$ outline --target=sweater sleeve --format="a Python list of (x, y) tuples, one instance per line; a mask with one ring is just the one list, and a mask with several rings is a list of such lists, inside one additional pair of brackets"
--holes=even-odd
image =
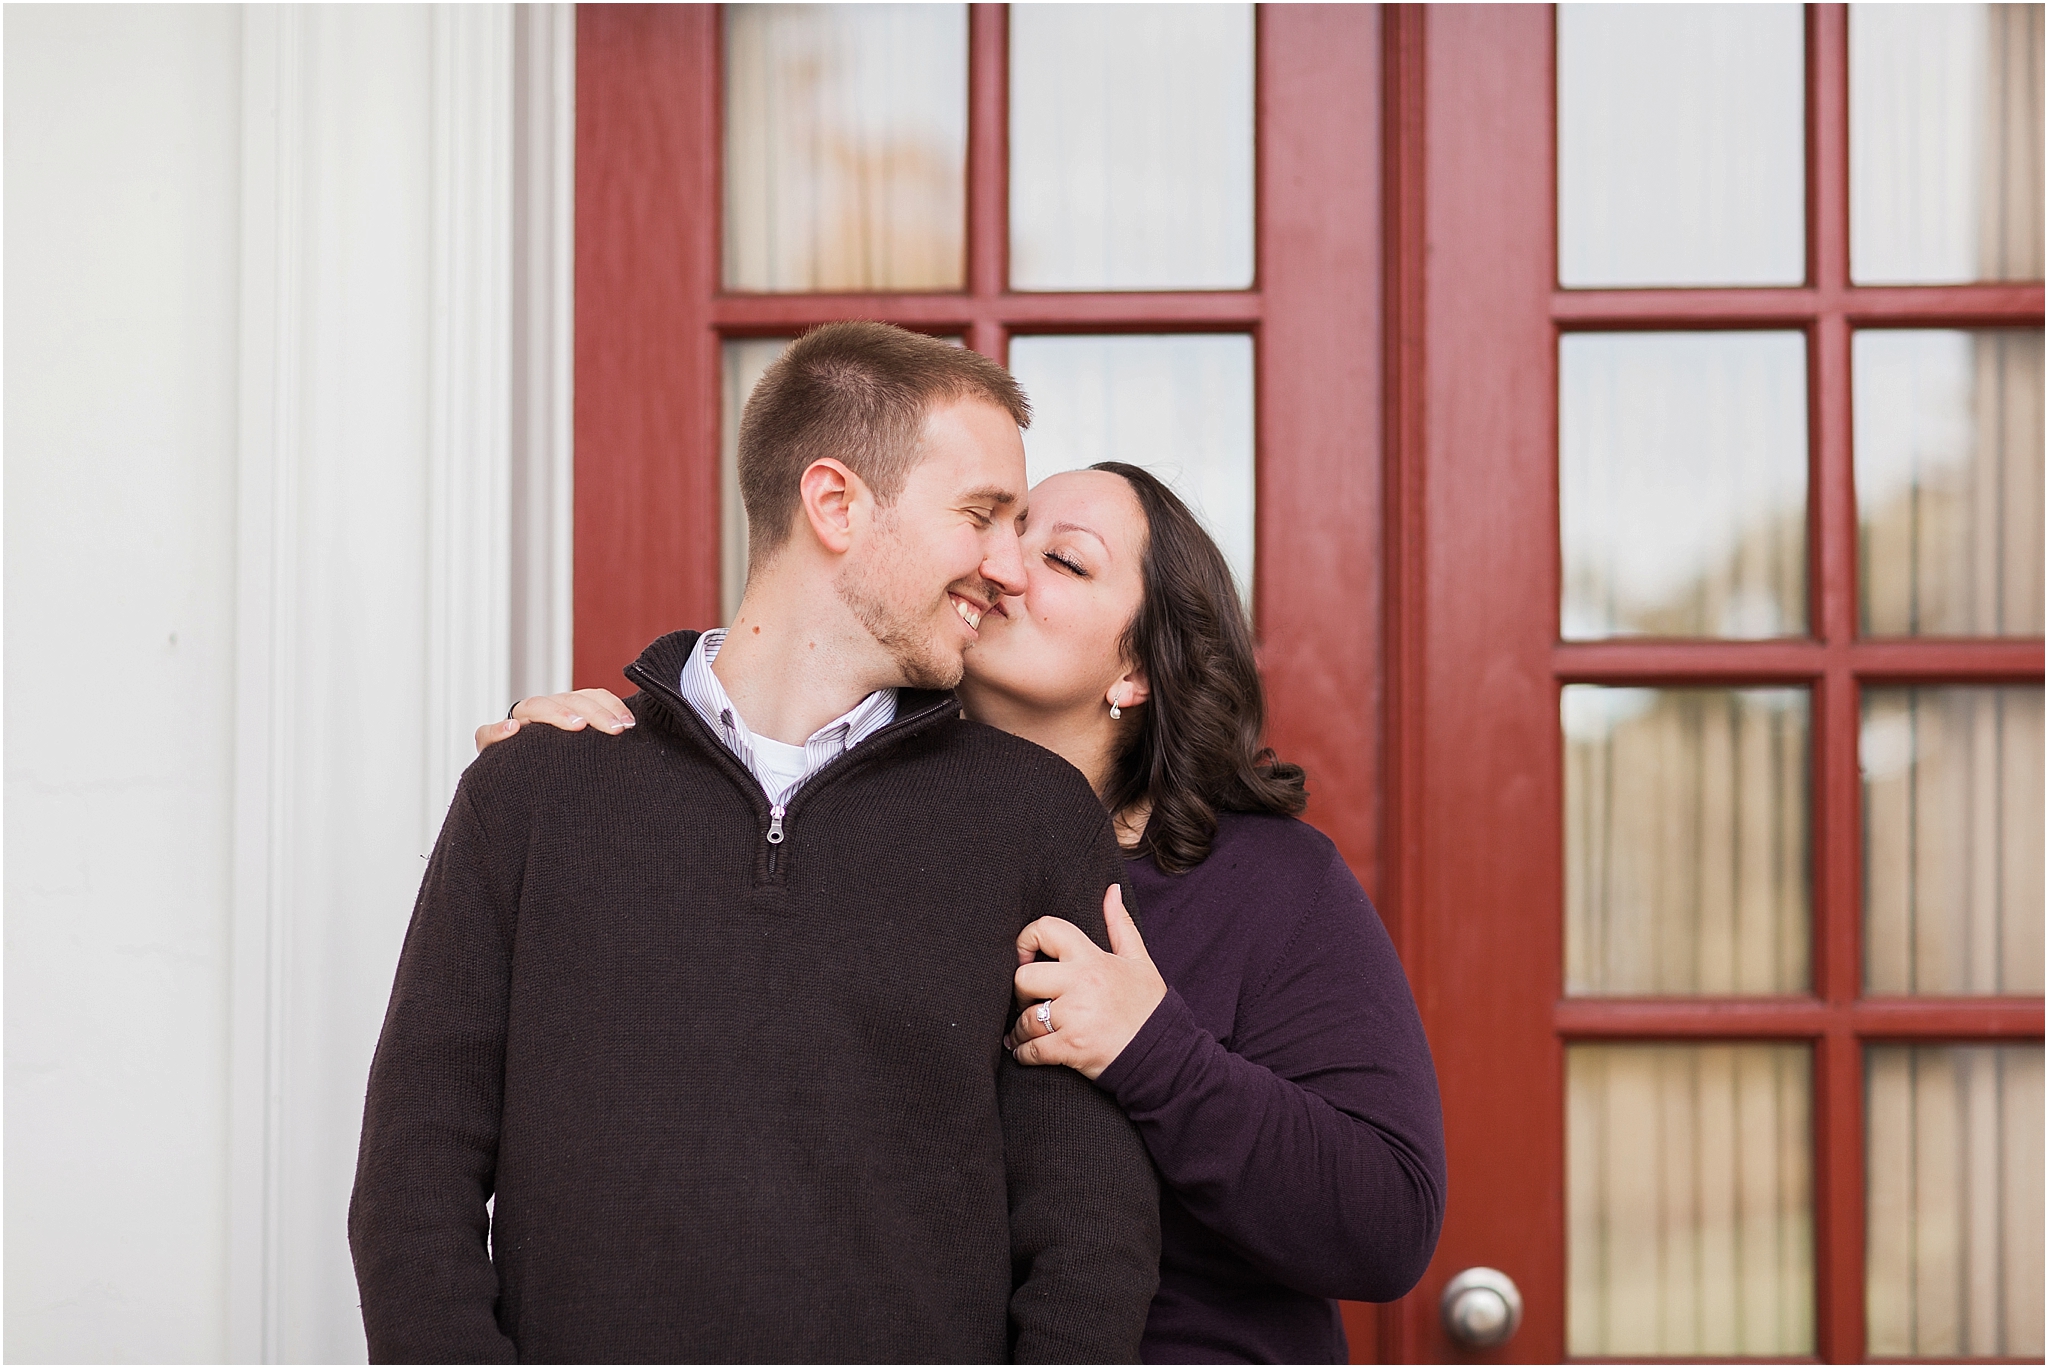
[(516, 1347), (497, 1325), (498, 1280), (488, 1243), (500, 1117), (515, 893), (487, 859), (485, 831), (466, 783), (451, 806), (417, 900), (371, 1070), (348, 1226), (371, 1362), (516, 1362)]
[(1355, 878), (1335, 855), (1310, 905), (1296, 910), (1295, 925), (1277, 960), (1240, 1004), (1229, 1049), (1198, 1024), (1186, 1003), (1171, 990), (1132, 1042), (1099, 1078), (1138, 1126), (1166, 1182), (1196, 1218), (1229, 1241), (1268, 1276), (1298, 1290), (1332, 1298), (1390, 1302), (1408, 1292), (1425, 1270), (1440, 1232), (1446, 1185), (1441, 1110), (1434, 1070), (1415, 1004), (1391, 942)]
[[(1160, 1246), (1157, 1180), (1138, 1135), (1113, 1100), (1072, 1069), (1023, 1067), (1005, 1055), (998, 1077), (1009, 1198), (1013, 1275), (1011, 1307), (1012, 1357), (1018, 1363), (1135, 1362), (1158, 1279)], [(1107, 948), (1101, 905), (1104, 890), (1122, 879), (1122, 867), (1107, 823), (1088, 795), (1096, 820), (1078, 859), (1069, 854), (1047, 870), (1042, 906), (1027, 909), (1029, 916), (1054, 915), (1068, 919)]]

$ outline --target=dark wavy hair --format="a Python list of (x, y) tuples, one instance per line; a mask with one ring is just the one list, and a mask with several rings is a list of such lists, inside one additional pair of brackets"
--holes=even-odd
[(1144, 670), (1151, 689), (1113, 763), (1103, 799), (1113, 814), (1149, 797), (1152, 811), (1139, 849), (1168, 874), (1184, 872), (1207, 858), (1216, 834), (1218, 810), (1298, 815), (1307, 801), (1305, 772), (1262, 745), (1265, 705), (1249, 623), (1223, 554), (1181, 499), (1151, 473), (1129, 464), (1105, 461), (1090, 468), (1124, 477), (1138, 499), (1147, 527), (1142, 563), (1143, 599), (1121, 643), (1126, 657)]

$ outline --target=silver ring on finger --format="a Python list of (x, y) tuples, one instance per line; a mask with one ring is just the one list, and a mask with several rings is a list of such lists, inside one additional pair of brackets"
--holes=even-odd
[(1051, 1005), (1050, 999), (1039, 1003), (1036, 1008), (1034, 1013), (1037, 1021), (1049, 1031), (1056, 1029), (1050, 1025)]

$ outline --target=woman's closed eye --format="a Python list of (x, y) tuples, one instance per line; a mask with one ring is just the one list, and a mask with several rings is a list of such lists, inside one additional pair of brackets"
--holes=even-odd
[(1078, 577), (1085, 578), (1089, 577), (1089, 572), (1069, 553), (1058, 551), (1048, 551), (1043, 554), (1046, 559)]

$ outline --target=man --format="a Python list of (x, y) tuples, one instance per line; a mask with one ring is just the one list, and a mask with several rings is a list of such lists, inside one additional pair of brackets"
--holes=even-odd
[(974, 353), (878, 324), (844, 323), (808, 333), (762, 378), (741, 423), (740, 468), (752, 544), (747, 594), (728, 632), (665, 636), (633, 664), (635, 728), (620, 739), (539, 727), (488, 750), (463, 777), (421, 891), (372, 1070), (349, 1227), (372, 1360), (1134, 1361), (1157, 1274), (1156, 1186), (1141, 1143), (1112, 1101), (1071, 1070), (1018, 1067), (1003, 1050), (1017, 932), (1038, 915), (1065, 916), (1104, 942), (1101, 891), (1123, 872), (1104, 812), (1078, 772), (1044, 750), (961, 718), (950, 694), (980, 617), (1021, 586), (1024, 397), (1004, 370)]

